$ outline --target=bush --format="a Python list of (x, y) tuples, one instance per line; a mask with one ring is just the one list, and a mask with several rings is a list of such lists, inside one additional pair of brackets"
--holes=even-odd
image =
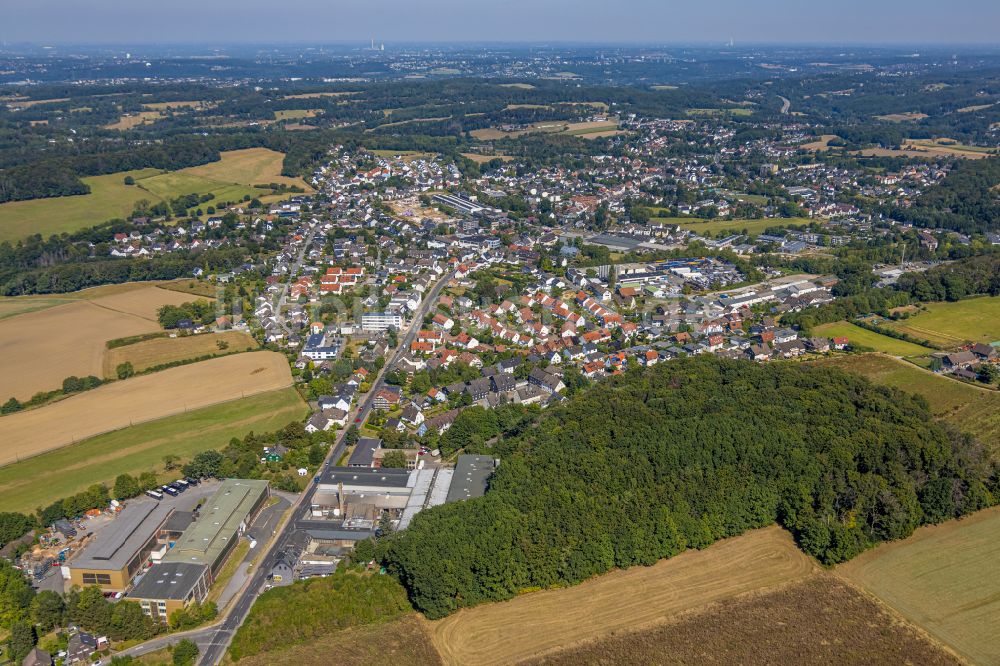
[(172, 653), (172, 663), (176, 666), (186, 666), (194, 664), (200, 652), (198, 646), (192, 641), (187, 639), (183, 639), (173, 646)]

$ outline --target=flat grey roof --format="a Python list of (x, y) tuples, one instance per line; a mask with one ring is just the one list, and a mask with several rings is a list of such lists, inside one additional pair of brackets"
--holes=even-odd
[(489, 456), (459, 455), (449, 490), (447, 495), (446, 502), (453, 502), (483, 496), (486, 491), (489, 480), (497, 466), (497, 460)]
[(207, 565), (203, 564), (183, 562), (163, 562), (153, 566), (132, 589), (128, 594), (128, 598), (145, 599), (168, 599), (185, 600), (207, 569)]
[(374, 452), (381, 446), (381, 440), (377, 438), (360, 437), (348, 461), (348, 466), (353, 467), (372, 467), (374, 462)]
[(320, 483), (335, 485), (339, 483), (343, 483), (348, 486), (353, 485), (359, 485), (392, 488), (407, 488), (411, 471), (403, 469), (378, 469), (339, 467), (327, 467)]
[(83, 550), (70, 564), (70, 568), (121, 570), (157, 532), (174, 509), (169, 505), (151, 501), (140, 501), (129, 503), (112, 522), (95, 536), (94, 541)]

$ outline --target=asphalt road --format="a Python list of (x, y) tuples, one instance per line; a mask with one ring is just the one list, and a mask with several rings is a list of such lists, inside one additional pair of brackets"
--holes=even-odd
[[(170, 642), (184, 638), (190, 638), (199, 644), (201, 655), (198, 663), (202, 665), (212, 665), (220, 662), (235, 632), (245, 619), (261, 590), (279, 554), (290, 544), (302, 522), (308, 521), (311, 502), (317, 486), (311, 483), (293, 506), (291, 515), (259, 561), (258, 565), (246, 587), (237, 594), (221, 624), (197, 634), (185, 636), (178, 635), (172, 636)], [(408, 328), (399, 339), (399, 345), (377, 376), (365, 398), (354, 415), (363, 423), (372, 411), (375, 394), (384, 386), (384, 374), (391, 369), (410, 346), (422, 326), (422, 321), (454, 273), (443, 275), (422, 301), (414, 315)], [(335, 464), (345, 451), (344, 431), (339, 432), (334, 446), (324, 462), (323, 466)], [(257, 535), (263, 540), (266, 535)]]
[(790, 100), (784, 97), (779, 95), (779, 97), (783, 103), (780, 113), (784, 114), (790, 113), (789, 112), (791, 104)]

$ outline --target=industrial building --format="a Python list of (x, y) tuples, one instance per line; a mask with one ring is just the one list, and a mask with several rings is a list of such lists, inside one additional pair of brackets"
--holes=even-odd
[(203, 564), (180, 562), (165, 562), (154, 566), (138, 580), (128, 595), (129, 599), (137, 601), (145, 614), (160, 622), (166, 623), (172, 613), (194, 602), (203, 602), (207, 596), (211, 581), (209, 567)]
[(499, 460), (486, 456), (466, 455), (458, 456), (453, 478), (448, 491), (446, 502), (454, 502), (483, 496), (487, 489), (489, 480), (499, 464)]
[(263, 480), (226, 479), (215, 494), (204, 503), (198, 516), (163, 559), (164, 563), (183, 563), (203, 564), (209, 568), (209, 580), (213, 581), (230, 553), (269, 497), (268, 482)]
[(168, 550), (170, 537), (177, 532), (177, 520), (167, 524), (173, 512), (171, 506), (152, 502), (136, 502), (128, 505), (109, 526), (99, 533), (63, 570), (64, 577), (68, 577), (74, 584), (82, 587), (96, 585), (108, 593), (125, 592), (133, 580), (152, 559), (158, 559)]

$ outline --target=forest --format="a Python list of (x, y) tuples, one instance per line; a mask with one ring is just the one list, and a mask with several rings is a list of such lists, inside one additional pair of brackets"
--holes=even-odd
[(704, 548), (715, 541), (777, 522), (791, 531), (802, 549), (827, 564), (848, 560), (881, 541), (904, 538), (918, 526), (959, 516), (996, 503), (999, 471), (973, 439), (934, 423), (925, 400), (834, 369), (788, 364), (763, 365), (696, 356), (642, 371), (634, 370), (591, 387), (540, 416), (536, 426), (491, 444), (481, 440), (465, 450), (499, 456), (501, 463), (484, 497), (422, 511), (407, 530), (378, 541), (374, 553), (407, 589), (414, 606), (436, 619), (467, 606), (510, 598), (525, 590), (575, 584), (616, 567), (648, 565), (689, 548)]

